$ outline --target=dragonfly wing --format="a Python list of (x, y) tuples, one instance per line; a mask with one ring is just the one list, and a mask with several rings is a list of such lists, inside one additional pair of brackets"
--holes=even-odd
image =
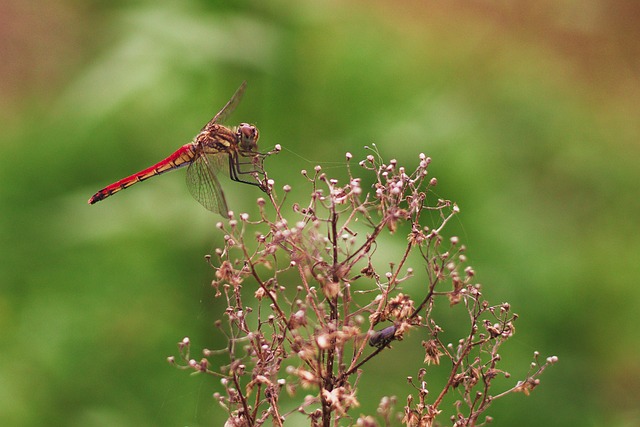
[(240, 102), (243, 96), (246, 86), (246, 81), (243, 81), (239, 88), (238, 88), (234, 94), (224, 107), (215, 115), (211, 121), (204, 126), (201, 130), (202, 131), (214, 124), (221, 123), (225, 122), (226, 120), (232, 113)]
[(219, 153), (212, 153), (206, 154), (207, 161), (210, 167), (218, 174), (222, 173), (228, 176), (229, 174), (229, 154), (223, 153), (217, 152)]
[[(225, 218), (229, 217), (228, 213), (229, 211), (224, 195), (215, 173), (216, 164), (212, 164), (207, 156), (201, 155), (189, 166), (186, 176), (187, 185), (193, 197), (208, 210), (219, 213)], [(215, 157), (227, 157), (221, 154)]]

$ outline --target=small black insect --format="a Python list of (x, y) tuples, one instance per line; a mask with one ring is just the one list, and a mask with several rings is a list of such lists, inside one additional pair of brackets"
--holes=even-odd
[(373, 332), (370, 337), (368, 342), (370, 346), (378, 348), (382, 348), (386, 346), (395, 339), (395, 333), (397, 329), (395, 325), (392, 325), (381, 330)]

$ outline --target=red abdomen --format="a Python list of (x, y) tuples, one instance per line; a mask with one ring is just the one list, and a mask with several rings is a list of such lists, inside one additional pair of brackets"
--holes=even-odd
[(105, 198), (138, 182), (144, 181), (149, 178), (178, 168), (190, 164), (195, 158), (195, 146), (190, 143), (183, 146), (175, 152), (165, 159), (150, 167), (144, 170), (122, 179), (110, 185), (99, 191), (90, 198), (88, 203), (93, 204)]

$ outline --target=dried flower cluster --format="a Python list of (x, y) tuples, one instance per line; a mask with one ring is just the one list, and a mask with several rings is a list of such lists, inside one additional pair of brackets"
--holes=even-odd
[[(199, 361), (191, 357), (188, 337), (179, 343), (180, 357), (168, 359), (179, 367), (219, 377), (223, 388), (214, 397), (228, 413), (227, 426), (259, 426), (269, 422), (280, 427), (294, 413), (304, 414), (311, 426), (349, 425), (368, 426), (400, 424), (410, 426), (433, 426), (437, 418), (449, 415), (454, 426), (476, 425), (492, 401), (513, 392), (529, 393), (538, 383), (538, 376), (558, 358), (551, 357), (541, 364), (536, 353), (530, 374), (509, 389), (494, 393), (491, 388), (494, 377), (510, 375), (498, 368), (500, 346), (515, 333), (514, 322), (517, 318), (507, 303), (492, 306), (483, 298), (471, 267), (466, 266), (465, 248), (456, 237), (445, 239), (440, 232), (459, 211), (456, 204), (432, 196), (437, 180), (428, 176), (429, 158), (421, 153), (417, 168), (409, 173), (394, 160), (384, 163), (378, 155), (370, 155), (358, 165), (373, 183), (371, 192), (362, 187), (362, 179), (354, 175), (351, 166), (351, 154), (347, 153), (348, 180), (344, 184), (328, 177), (320, 167), (301, 173), (311, 190), (311, 199), (305, 206), (294, 202), (292, 212), (286, 208), (290, 186), (284, 186), (282, 198), (277, 199), (273, 181), (267, 180), (269, 200), (259, 199), (260, 218), (252, 221), (246, 213), (217, 225), (225, 234), (223, 247), (207, 258), (216, 275), (212, 285), (228, 307), (216, 325), (226, 338), (226, 347), (218, 351), (205, 350)], [(424, 366), (416, 366), (416, 379), (409, 377), (410, 391), (403, 409), (395, 411), (396, 397), (382, 396), (376, 415), (353, 414), (358, 406), (358, 379), (367, 373), (364, 364), (383, 351), (393, 351), (390, 345), (410, 332), (423, 336), (422, 346), (414, 350), (424, 353)], [(452, 345), (442, 338), (447, 325), (437, 325), (431, 312), (435, 305), (464, 305), (469, 323), (468, 334)], [(444, 364), (451, 365), (446, 384), (439, 390), (428, 390), (426, 377), (431, 366)], [(390, 233), (406, 233), (406, 246), (393, 260), (380, 244)], [(284, 412), (279, 403), (283, 393), (300, 398), (295, 410)], [(444, 396), (456, 393), (460, 397), (454, 407), (443, 407)], [(407, 264), (415, 258), (419, 263), (420, 274)], [(225, 357), (224, 366), (215, 366), (210, 360)]]

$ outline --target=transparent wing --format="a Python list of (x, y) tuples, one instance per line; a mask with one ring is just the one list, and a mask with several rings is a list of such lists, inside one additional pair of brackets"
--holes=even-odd
[(212, 120), (205, 125), (201, 130), (202, 131), (214, 124), (221, 123), (225, 122), (226, 120), (232, 113), (240, 102), (243, 96), (246, 86), (246, 81), (243, 81), (239, 88), (238, 88), (234, 94), (224, 107), (214, 116)]
[(186, 175), (187, 185), (192, 196), (207, 209), (220, 214), (227, 219), (229, 210), (220, 185), (217, 179), (216, 174), (217, 167), (221, 166), (226, 159), (227, 155), (222, 153), (214, 156), (199, 156), (189, 167)]

